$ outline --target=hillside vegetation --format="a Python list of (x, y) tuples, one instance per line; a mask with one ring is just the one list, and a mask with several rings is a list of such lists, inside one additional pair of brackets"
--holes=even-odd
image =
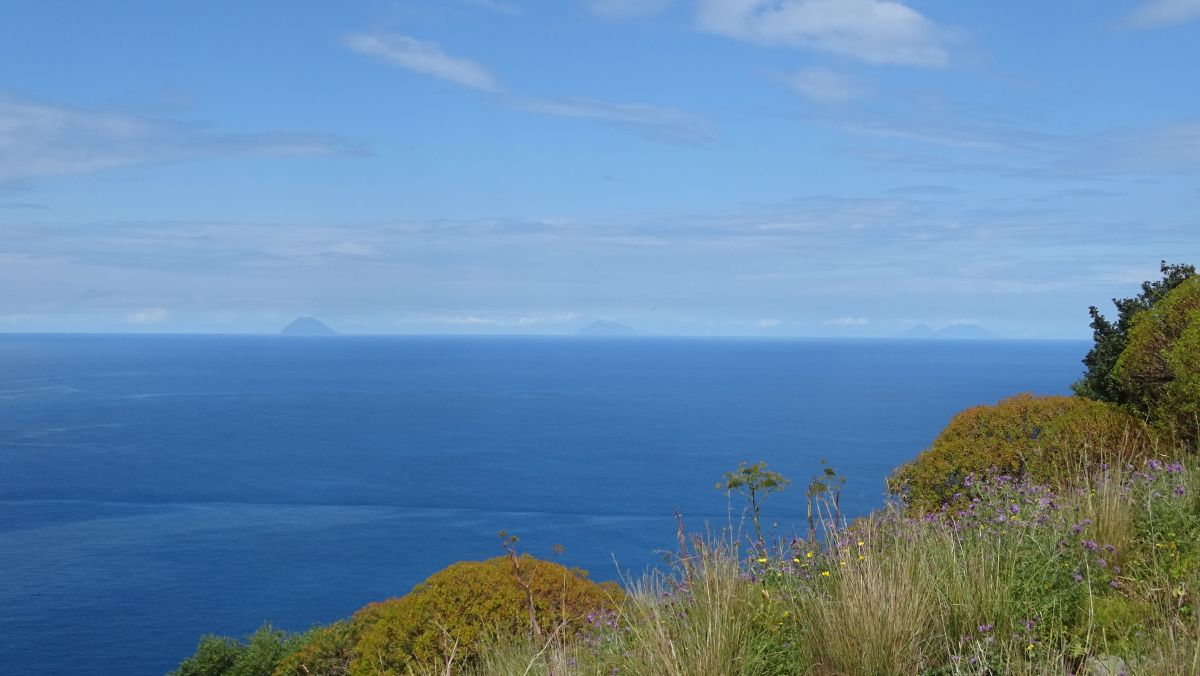
[(1036, 397), (1025, 393), (958, 413), (929, 448), (893, 473), (887, 505), (865, 518), (847, 523), (838, 508), (842, 478), (830, 469), (807, 485), (810, 523), (793, 525), (796, 537), (764, 532), (759, 517), (769, 494), (787, 489), (789, 482), (760, 463), (740, 465), (719, 487), (744, 495), (753, 530), (689, 536), (683, 527), (668, 566), (616, 585), (592, 583), (584, 573), (519, 554), (514, 537), (501, 534), (506, 557), (451, 565), (400, 598), (369, 605), (345, 621), (294, 635), (265, 626), (244, 640), (207, 636), (175, 673), (181, 676), (249, 676), (449, 674), (631, 674), (685, 676), (808, 674), (1179, 674), (1200, 675), (1200, 468), (1195, 461), (1200, 429), (1200, 279), (1191, 266), (1162, 264), (1163, 280), (1145, 283), (1138, 297), (1115, 301), (1120, 317), (1112, 323), (1092, 307), (1094, 344), (1074, 397)]

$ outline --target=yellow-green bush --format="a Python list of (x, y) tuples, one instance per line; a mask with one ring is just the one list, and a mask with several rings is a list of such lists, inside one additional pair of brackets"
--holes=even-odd
[(284, 656), (275, 668), (272, 676), (344, 676), (348, 673), (351, 656), (352, 640), (349, 623), (345, 622), (338, 622), (328, 626), (314, 628), (299, 637), (291, 652)]
[[(531, 630), (527, 593), (518, 582), (510, 559), (504, 556), (481, 562), (460, 562), (439, 571), (401, 598), (370, 604), (355, 614), (350, 624), (355, 643), (349, 672), (356, 676), (405, 674), (411, 669), (445, 663), (453, 650), (455, 664), (473, 661), (484, 639), (528, 636)], [(548, 635), (560, 627), (558, 637), (569, 638), (586, 624), (588, 613), (601, 610), (614, 611), (621, 601), (621, 589), (613, 583), (598, 584), (587, 579), (586, 572), (523, 555), (520, 559), (522, 577), (531, 584), (539, 624)]]
[(1190, 277), (1150, 308), (1134, 315), (1128, 341), (1112, 372), (1112, 379), (1137, 409), (1174, 442), (1185, 445), (1193, 444), (1200, 435), (1200, 277)]
[(964, 481), (971, 472), (980, 475), (992, 470), (1015, 475), (1027, 474), (1036, 481), (1056, 482), (1063, 475), (1080, 476), (1080, 470), (1101, 462), (1138, 462), (1151, 453), (1153, 442), (1146, 426), (1136, 418), (1104, 403), (1079, 397), (1039, 397), (1026, 393), (1007, 398), (995, 405), (974, 407), (958, 413), (930, 447), (914, 460), (898, 468), (889, 480), (889, 490), (905, 495), (909, 505), (916, 510), (931, 510), (954, 500), (955, 493), (964, 492)]

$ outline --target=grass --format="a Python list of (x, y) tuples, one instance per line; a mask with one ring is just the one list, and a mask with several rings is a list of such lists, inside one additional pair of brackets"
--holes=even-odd
[(493, 641), (472, 674), (635, 674), (679, 676), (730, 674), (1064, 674), (1126, 670), (1130, 674), (1200, 674), (1200, 619), (1194, 607), (1200, 591), (1200, 480), (1196, 471), (1182, 465), (1151, 461), (1145, 468), (1114, 467), (1076, 482), (1077, 488), (1057, 492), (1016, 478), (1000, 476), (974, 479), (974, 500), (917, 518), (895, 504), (851, 525), (825, 518), (820, 543), (798, 539), (776, 542), (768, 554), (730, 533), (693, 537), (669, 570), (651, 572), (626, 582), (627, 597), (616, 617), (598, 618), (582, 639), (567, 645), (534, 646), (525, 641)]

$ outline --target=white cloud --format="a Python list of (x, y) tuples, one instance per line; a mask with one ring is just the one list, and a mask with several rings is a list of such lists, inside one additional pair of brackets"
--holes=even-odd
[(521, 13), (520, 7), (512, 3), (506, 2), (499, 0), (462, 0), (468, 4), (476, 7), (482, 9), (499, 13), (513, 15)]
[(577, 312), (567, 312), (563, 313), (489, 316), (472, 314), (466, 315), (438, 315), (424, 317), (421, 321), (432, 324), (463, 325), (468, 326), (519, 327), (525, 327), (562, 324), (577, 321), (582, 315)]
[(1112, 131), (1077, 139), (1062, 164), (1064, 169), (1086, 173), (1132, 173), (1151, 172), (1182, 173), (1200, 170), (1200, 119), (1158, 125), (1148, 128)]
[[(614, 103), (580, 99), (533, 98), (511, 95), (501, 97), (501, 103), (512, 108), (545, 115), (596, 120), (633, 128), (652, 138), (676, 142), (693, 143), (711, 140), (715, 133), (705, 121), (678, 110), (642, 104)], [(360, 33), (347, 36), (345, 45), (355, 51), (382, 59), (403, 68), (442, 79), (485, 92), (502, 93), (502, 88), (489, 71), (475, 62), (447, 55), (437, 44), (401, 35)]]
[(782, 324), (781, 320), (767, 318), (769, 319), (761, 319), (753, 322), (753, 327), (765, 329), (776, 328)]
[(346, 46), (357, 52), (378, 58), (392, 64), (418, 73), (441, 79), (484, 92), (497, 92), (502, 89), (495, 79), (485, 67), (471, 60), (452, 56), (444, 52), (438, 44), (402, 35), (379, 33), (357, 33), (345, 37)]
[(675, 0), (585, 0), (585, 4), (592, 13), (607, 18), (624, 18), (657, 13), (669, 6)]
[(852, 57), (872, 64), (897, 64), (926, 67), (939, 67), (947, 65), (949, 58), (946, 48), (948, 32), (906, 5), (888, 0), (700, 0), (697, 18), (700, 28), (709, 32), (768, 46), (786, 46), (809, 49)]
[(169, 318), (169, 310), (159, 307), (154, 307), (138, 310), (127, 315), (126, 320), (127, 323), (137, 325), (148, 325), (161, 323), (165, 321)]
[(822, 325), (828, 326), (849, 327), (865, 326), (871, 323), (869, 319), (856, 317), (837, 317), (822, 321)]
[(513, 105), (527, 111), (553, 116), (597, 120), (635, 128), (649, 137), (676, 142), (697, 143), (711, 140), (716, 135), (711, 126), (705, 121), (678, 110), (642, 104), (611, 103), (599, 101), (567, 99), (528, 99), (514, 101)]
[(1155, 28), (1187, 22), (1200, 16), (1200, 0), (1146, 0), (1138, 5), (1126, 18), (1125, 22), (1128, 26), (1136, 28)]
[(803, 97), (817, 103), (826, 104), (842, 103), (860, 98), (866, 94), (866, 90), (853, 78), (823, 67), (809, 67), (796, 72), (784, 78), (787, 85)]
[(241, 134), (216, 134), (187, 125), (114, 112), (99, 111), (33, 102), (0, 96), (0, 184), (44, 177), (91, 172), (132, 165), (177, 161), (218, 156), (261, 155), (297, 156), (327, 154), (347, 149), (339, 139), (327, 135), (267, 133)]

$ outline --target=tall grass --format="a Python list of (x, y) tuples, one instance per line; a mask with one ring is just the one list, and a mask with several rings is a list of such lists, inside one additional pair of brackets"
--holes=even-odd
[[(1181, 465), (1151, 461), (1145, 468), (1115, 467), (1078, 479), (1073, 488), (1057, 492), (1010, 476), (971, 478), (971, 497), (928, 516), (914, 517), (897, 504), (851, 525), (825, 517), (820, 542), (798, 539), (779, 542), (768, 555), (730, 532), (691, 539), (669, 570), (651, 572), (626, 582), (628, 594), (617, 616), (600, 619), (580, 643), (554, 648), (555, 673), (702, 676), (725, 674), (1040, 674), (1103, 673), (1103, 668), (1126, 668), (1133, 674), (1200, 674), (1200, 622), (1195, 607), (1200, 588), (1200, 479)], [(513, 674), (547, 673), (536, 646), (509, 643), (488, 650), (480, 673)]]

